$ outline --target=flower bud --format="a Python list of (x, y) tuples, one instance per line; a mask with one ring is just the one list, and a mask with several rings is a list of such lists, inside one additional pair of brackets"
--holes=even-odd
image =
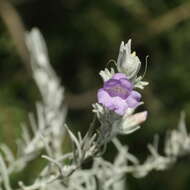
[(137, 57), (135, 52), (131, 53), (131, 39), (126, 43), (128, 44), (124, 44), (124, 43), (122, 40), (120, 47), (119, 54), (117, 62), (117, 68), (119, 72), (125, 73), (128, 78), (128, 79), (132, 79), (136, 78), (137, 73), (138, 73), (141, 66), (141, 63), (138, 57)]

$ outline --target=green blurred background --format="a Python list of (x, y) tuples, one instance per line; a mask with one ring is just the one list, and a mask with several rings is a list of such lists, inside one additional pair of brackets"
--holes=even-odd
[[(66, 95), (69, 109), (67, 124), (75, 130), (81, 130), (85, 132), (92, 117), (91, 108), (91, 104), (96, 101), (96, 90), (101, 87), (102, 82), (98, 74), (100, 70), (107, 66), (110, 59), (117, 59), (119, 47), (122, 40), (126, 42), (132, 37), (132, 47), (137, 53), (142, 63), (142, 67), (141, 74), (144, 71), (146, 56), (149, 55), (148, 62), (148, 71), (145, 78), (151, 84), (142, 92), (145, 104), (143, 108), (149, 110), (149, 117), (142, 129), (129, 136), (120, 138), (122, 141), (130, 146), (130, 151), (139, 157), (143, 161), (148, 153), (146, 146), (147, 143), (152, 141), (155, 133), (158, 133), (161, 137), (161, 150), (166, 131), (176, 127), (181, 110), (185, 110), (187, 117), (187, 124), (190, 123), (190, 23), (190, 0), (89, 0), (4, 0), (13, 5), (20, 16), (26, 29), (29, 30), (33, 27), (38, 27), (45, 37), (48, 47), (51, 62), (67, 91)], [(15, 150), (15, 139), (20, 136), (20, 123), (27, 122), (27, 113), (35, 111), (35, 101), (40, 99), (38, 91), (31, 77), (30, 73), (20, 57), (18, 52), (19, 40), (14, 43), (14, 33), (19, 32), (14, 25), (15, 17), (5, 9), (1, 7), (2, 0), (0, 0), (0, 113), (0, 142), (6, 142)], [(190, 188), (190, 163), (188, 159), (185, 159), (176, 164), (174, 167), (164, 172), (153, 172), (145, 178), (138, 180), (130, 176), (128, 178), (128, 186), (130, 190), (143, 189), (160, 189), (185, 190)], [(39, 165), (34, 163), (33, 171), (30, 167), (31, 176)], [(112, 155), (112, 148), (108, 147), (107, 155)], [(10, 28), (11, 23), (15, 27), (15, 31), (10, 32)], [(11, 22), (7, 23), (6, 18), (7, 14)], [(20, 177), (16, 176), (13, 181)]]

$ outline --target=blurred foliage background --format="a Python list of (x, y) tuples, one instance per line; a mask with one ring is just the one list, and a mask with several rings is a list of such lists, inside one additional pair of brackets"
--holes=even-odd
[[(51, 62), (67, 91), (66, 97), (68, 104), (69, 110), (67, 122), (74, 130), (81, 130), (85, 132), (92, 117), (91, 108), (91, 104), (96, 102), (96, 90), (101, 87), (102, 81), (98, 75), (99, 71), (106, 66), (111, 67), (107, 62), (111, 59), (117, 59), (120, 43), (122, 40), (126, 42), (132, 37), (132, 46), (136, 51), (142, 62), (142, 74), (145, 64), (146, 56), (149, 55), (148, 62), (148, 71), (145, 78), (151, 83), (143, 92), (145, 105), (143, 109), (147, 109), (149, 113), (148, 121), (144, 124), (142, 129), (129, 136), (121, 138), (123, 142), (129, 144), (130, 150), (143, 160), (148, 153), (145, 145), (152, 140), (155, 133), (158, 133), (161, 137), (161, 150), (166, 131), (176, 127), (179, 117), (180, 111), (185, 110), (187, 117), (187, 123), (190, 127), (190, 63), (190, 0), (184, 0), (90, 0), (9, 0), (0, 0), (0, 98), (0, 142), (6, 142), (15, 150), (15, 140), (20, 136), (20, 123), (27, 122), (27, 113), (35, 110), (35, 101), (40, 99), (38, 91), (32, 79), (30, 71), (27, 66), (26, 53), (22, 44), (22, 34), (19, 28), (24, 26), (27, 31), (34, 27), (38, 27), (45, 37), (48, 47)], [(172, 168), (167, 171), (157, 173), (153, 172), (146, 178), (138, 180), (128, 176), (128, 188), (132, 190), (141, 189), (161, 189), (184, 190), (190, 188), (190, 163), (188, 159), (184, 159)], [(39, 165), (33, 163), (35, 166), (30, 168), (31, 176)], [(16, 15), (23, 21), (23, 26), (18, 25)], [(110, 146), (106, 155), (112, 155), (112, 149)], [(20, 177), (16, 176), (15, 180)]]

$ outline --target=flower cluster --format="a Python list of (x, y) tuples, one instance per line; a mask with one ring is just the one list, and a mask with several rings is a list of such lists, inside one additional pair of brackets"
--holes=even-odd
[[(100, 74), (103, 78), (104, 82), (103, 88), (99, 89), (97, 94), (98, 102), (99, 103), (101, 104), (109, 110), (113, 111), (119, 115), (125, 115), (127, 112), (127, 110), (134, 109), (140, 105), (141, 95), (140, 93), (134, 90), (134, 87), (139, 86), (135, 83), (142, 83), (141, 78), (137, 78), (137, 74), (140, 69), (141, 63), (135, 52), (131, 53), (131, 40), (129, 40), (127, 44), (121, 43), (118, 59), (116, 64), (118, 72), (117, 73), (113, 72), (113, 68), (111, 73), (109, 70), (101, 71)], [(144, 85), (148, 85), (145, 81)], [(139, 88), (143, 88), (142, 84)]]
[(136, 108), (143, 103), (141, 100), (141, 94), (135, 90), (138, 88), (143, 89), (149, 83), (141, 80), (144, 78), (142, 76), (136, 77), (141, 67), (141, 63), (135, 52), (131, 52), (131, 40), (129, 40), (127, 44), (121, 43), (119, 54), (116, 65), (117, 69), (116, 72), (112, 67), (110, 70), (106, 69), (99, 72), (104, 82), (103, 87), (98, 90), (97, 95), (98, 103), (93, 105), (94, 110), (93, 110), (96, 114), (101, 125), (99, 131), (100, 140), (101, 144), (105, 144), (111, 140), (119, 134), (127, 135), (133, 132), (140, 128), (140, 124), (146, 120), (147, 116), (147, 110), (139, 113), (133, 114)]
[(137, 107), (143, 103), (139, 101), (141, 100), (141, 94), (135, 90), (133, 89), (136, 87), (143, 89), (145, 85), (149, 84), (146, 82), (141, 81), (142, 77), (137, 77), (137, 75), (140, 69), (141, 65), (141, 63), (135, 52), (131, 53), (131, 40), (129, 40), (127, 44), (124, 44), (124, 42), (121, 42), (118, 59), (117, 60), (117, 64), (116, 64), (118, 72), (116, 74), (113, 69), (109, 73), (109, 69), (105, 69), (105, 71), (101, 71), (100, 74), (103, 78), (104, 82), (103, 88), (99, 88), (97, 95), (98, 99), (98, 103), (99, 103), (109, 110), (113, 111), (117, 114), (122, 116), (126, 114), (129, 110), (133, 110)]

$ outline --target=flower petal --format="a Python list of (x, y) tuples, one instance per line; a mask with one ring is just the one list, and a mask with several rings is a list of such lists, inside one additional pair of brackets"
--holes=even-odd
[(120, 115), (124, 115), (127, 109), (128, 109), (128, 105), (127, 105), (126, 101), (119, 97), (112, 97), (111, 101), (112, 99), (112, 106), (111, 104), (110, 109), (114, 111), (118, 114)]
[(131, 94), (132, 97), (138, 101), (140, 101), (141, 97), (141, 94), (140, 93), (136, 91), (132, 91)]
[(117, 73), (111, 78), (114, 79), (118, 80), (122, 78), (127, 79), (127, 76), (123, 73)]
[(104, 83), (104, 88), (108, 88), (113, 87), (116, 85), (120, 84), (119, 80), (111, 79), (107, 81)]
[(108, 106), (110, 106), (112, 102), (110, 95), (102, 88), (100, 89), (99, 89), (97, 94), (98, 102), (99, 103), (100, 103), (107, 107)]
[(119, 80), (121, 84), (124, 88), (127, 88), (130, 92), (132, 90), (133, 86), (133, 85), (128, 79), (122, 78)]
[(97, 94), (98, 98), (98, 103), (100, 103), (110, 110), (114, 111), (115, 112), (119, 115), (124, 115), (127, 109), (128, 109), (128, 105), (126, 101), (119, 97), (110, 97), (108, 93), (102, 88), (100, 89), (99, 89)]
[(131, 94), (126, 100), (127, 103), (130, 108), (135, 108), (139, 105), (139, 101), (137, 101)]

